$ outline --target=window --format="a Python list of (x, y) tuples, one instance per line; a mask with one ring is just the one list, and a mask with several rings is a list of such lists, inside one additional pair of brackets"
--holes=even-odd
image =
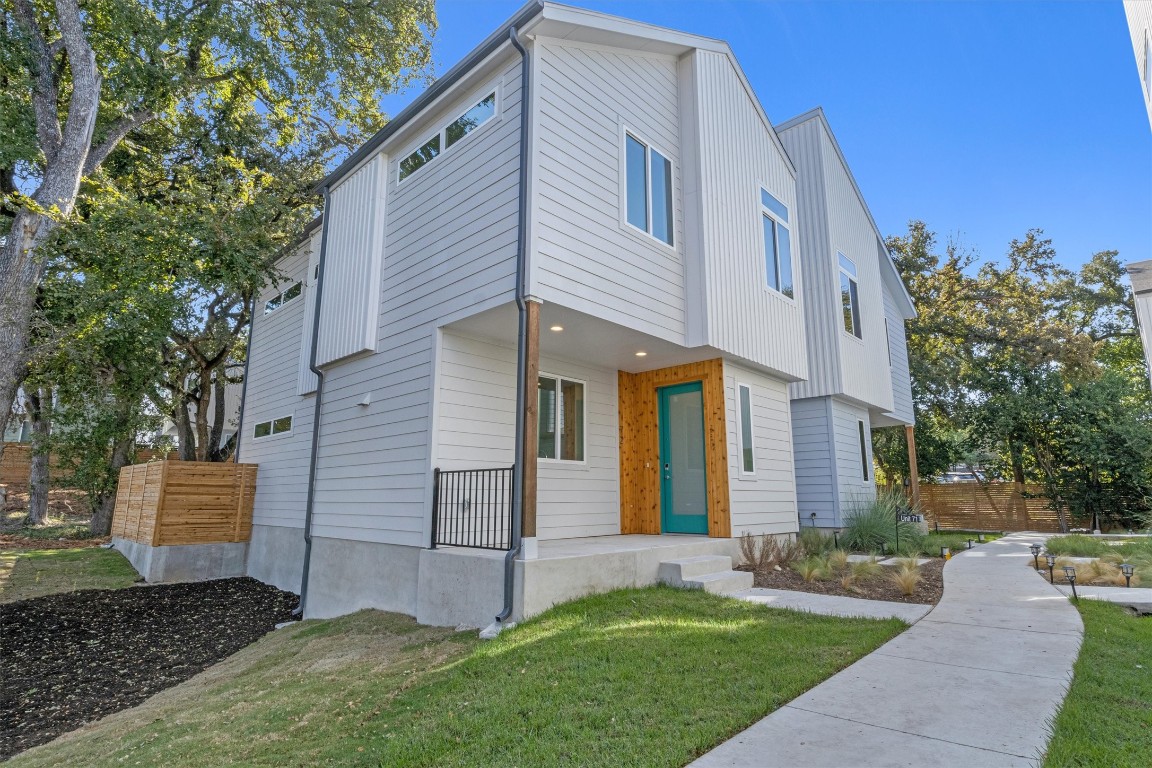
[(254, 438), (261, 438), (291, 432), (293, 416), (285, 416), (279, 418), (258, 423), (254, 427), (253, 434)]
[(786, 296), (794, 298), (794, 292), (789, 229), (786, 225), (789, 219), (787, 207), (765, 190), (761, 189), (762, 219), (764, 231), (764, 249), (768, 286)]
[(856, 265), (842, 253), (838, 253), (844, 328), (848, 332), (858, 338), (862, 338), (859, 307)]
[(746, 385), (738, 385), (739, 399), (740, 437), (740, 450), (742, 465), (742, 473), (747, 474), (755, 474), (753, 433), (752, 428), (751, 400), (750, 387)]
[(266, 301), (264, 314), (266, 315), (272, 312), (300, 296), (302, 292), (302, 282), (297, 282), (286, 290)]
[(583, 462), (585, 454), (585, 418), (585, 383), (542, 374), (538, 380), (538, 458), (565, 461)]
[(892, 347), (888, 317), (884, 321), (886, 346), (888, 354), (888, 359), (889, 367), (893, 368), (892, 351)]
[(439, 156), (443, 150), (450, 148), (474, 130), (496, 115), (496, 94), (494, 90), (471, 107), (425, 142), (418, 148), (398, 163), (398, 181), (402, 181)]
[(673, 245), (674, 218), (672, 192), (672, 162), (659, 152), (631, 134), (625, 133), (626, 219), (629, 224), (668, 245)]
[(865, 424), (862, 420), (858, 420), (859, 440), (862, 474), (864, 480), (867, 481), (870, 479), (869, 467), (869, 458), (867, 449), (866, 430)]

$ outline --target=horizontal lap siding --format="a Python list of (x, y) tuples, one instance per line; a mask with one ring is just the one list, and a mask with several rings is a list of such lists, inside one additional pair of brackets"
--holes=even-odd
[[(684, 341), (684, 272), (681, 258), (683, 231), (676, 61), (670, 57), (631, 55), (623, 51), (584, 47), (542, 39), (537, 41), (535, 150), (532, 294), (680, 344)], [(629, 231), (621, 223), (620, 176), (621, 122), (670, 158), (674, 164), (675, 253), (638, 231)]]
[[(870, 424), (867, 410), (833, 398), (832, 402), (833, 432), (836, 448), (839, 500), (841, 516), (850, 515), (854, 508), (875, 498), (876, 492), (871, 454)], [(859, 420), (865, 424), (865, 443), (868, 454), (869, 480), (863, 480), (858, 425)]]
[[(411, 146), (397, 147), (388, 161), (384, 258), (376, 354), (336, 365), (326, 373), (314, 530), (317, 536), (426, 547), (430, 517), (433, 370), (437, 327), (451, 314), (514, 298), (519, 147), (520, 66), (518, 57), (509, 59), (490, 82), (498, 86), (498, 117), (483, 125), (398, 185), (397, 164), (401, 156), (485, 95), (479, 88), (427, 118), (425, 131), (413, 127)], [(370, 404), (359, 405), (367, 394)]]
[(890, 369), (893, 398), (893, 408), (890, 415), (910, 425), (915, 421), (909, 369), (909, 362), (904, 319), (890, 291), (884, 286), (884, 300), (891, 355), (891, 365)]
[[(321, 233), (316, 233), (277, 266), (285, 278), (278, 286), (267, 286), (258, 297), (249, 362), (240, 447), (240, 461), (260, 465), (252, 520), (256, 525), (303, 527), (314, 403), (311, 397), (299, 397), (299, 360), (308, 353), (303, 349), (302, 330), (306, 321), (308, 300), (303, 295), (269, 314), (263, 314), (264, 302), (298, 281), (305, 281), (310, 252)], [(259, 439), (252, 438), (255, 424), (288, 415), (293, 417), (292, 432)]]
[[(438, 388), (436, 451), (434, 463), (444, 470), (493, 468), (513, 464), (515, 417), (515, 349), (450, 333), (443, 333)], [(539, 462), (537, 521), (539, 539), (550, 539), (619, 534), (617, 393), (616, 371), (542, 357), (540, 371), (586, 382), (586, 465)]]
[[(774, 534), (795, 532), (797, 528), (797, 504), (792, 446), (791, 419), (786, 382), (725, 361), (724, 372), (725, 407), (728, 437), (729, 492), (731, 500), (731, 535), (770, 533)], [(739, 443), (739, 405), (737, 388), (739, 384), (750, 385), (752, 413), (755, 475), (746, 475), (742, 471)]]
[[(703, 307), (693, 307), (691, 311), (706, 313), (706, 338), (699, 341), (793, 378), (807, 377), (804, 321), (802, 307), (805, 278), (799, 256), (805, 245), (794, 223), (798, 214), (795, 183), (786, 159), (727, 55), (697, 50), (694, 54), (698, 117), (699, 189), (702, 253), (688, 258), (702, 258)], [(768, 289), (759, 189), (764, 188), (788, 207), (796, 301)]]
[(798, 504), (800, 519), (806, 524), (810, 523), (812, 513), (816, 513), (816, 525), (824, 527), (835, 526), (836, 494), (835, 466), (830, 417), (830, 402), (828, 398), (809, 398), (791, 401), (792, 429)]

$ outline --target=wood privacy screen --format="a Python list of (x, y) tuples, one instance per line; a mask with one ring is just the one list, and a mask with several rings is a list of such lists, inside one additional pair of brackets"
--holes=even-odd
[[(1056, 512), (1050, 508), (1048, 499), (1040, 495), (1041, 487), (1037, 485), (1022, 485), (1023, 494), (1014, 483), (969, 483), (925, 484), (920, 486), (921, 503), (930, 526), (937, 524), (942, 529), (1005, 531), (1020, 531), (1061, 532)], [(1076, 526), (1081, 522), (1069, 518), (1069, 526)]]
[[(26, 490), (29, 483), (32, 449), (30, 443), (5, 443), (3, 455), (0, 459), (0, 485), (6, 485), (15, 489)], [(50, 472), (53, 483), (58, 484), (67, 480), (67, 469), (53, 456), (50, 462)], [(155, 454), (152, 450), (144, 449), (136, 452), (137, 462), (149, 462)], [(167, 457), (175, 459), (175, 452), (170, 452)]]
[(112, 536), (156, 546), (237, 542), (250, 540), (257, 473), (257, 464), (248, 464), (160, 461), (123, 467), (120, 475), (112, 528)]

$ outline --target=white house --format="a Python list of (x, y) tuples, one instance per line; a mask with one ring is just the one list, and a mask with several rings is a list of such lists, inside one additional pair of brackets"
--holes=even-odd
[[(260, 464), (248, 573), (302, 594), (306, 616), (330, 616), (366, 607), (405, 612), (426, 623), (484, 625), (500, 614), (528, 615), (587, 592), (656, 582), (659, 563), (697, 555), (736, 555), (741, 533), (792, 535), (799, 525), (792, 419), (810, 401), (830, 402), (870, 425), (908, 421), (888, 382), (883, 321), (893, 319), (890, 345), (902, 352), (902, 318), (912, 311), (837, 150), (824, 159), (790, 156), (726, 43), (570, 7), (533, 1), (489, 37), (323, 182), (324, 219), (279, 266), (290, 279), (266, 290), (254, 321), (239, 459)], [(834, 383), (823, 368), (809, 385), (815, 343), (832, 331), (811, 328), (834, 298), (829, 293), (809, 308), (811, 286), (828, 293), (832, 247), (856, 260), (864, 337), (846, 342), (840, 373), (876, 368), (861, 389)], [(822, 118), (796, 122), (783, 138), (827, 129)]]
[(1139, 76), (1140, 87), (1150, 122), (1152, 125), (1152, 3), (1147, 0), (1124, 0), (1124, 7)]

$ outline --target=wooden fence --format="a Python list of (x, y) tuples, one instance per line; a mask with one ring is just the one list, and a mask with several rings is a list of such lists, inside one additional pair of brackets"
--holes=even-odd
[[(0, 459), (0, 485), (26, 490), (29, 482), (32, 449), (30, 443), (5, 443), (3, 455)], [(53, 457), (51, 461), (51, 474), (53, 483), (59, 483), (62, 478), (62, 469), (66, 469)], [(150, 461), (155, 457), (155, 453), (147, 448), (136, 452), (137, 461), (142, 463)], [(173, 452), (168, 454), (168, 458), (175, 460), (176, 454)]]
[(113, 536), (156, 546), (235, 542), (245, 542), (250, 539), (257, 472), (257, 464), (158, 461), (124, 467), (121, 471), (112, 528)]
[[(967, 483), (927, 484), (920, 486), (921, 504), (931, 528), (938, 525), (940, 529), (1003, 531), (1022, 531), (1026, 530), (1059, 533), (1060, 527), (1056, 512), (1050, 506), (1049, 500), (1041, 495), (1041, 487), (1037, 485), (1025, 485), (1020, 488), (1014, 483)], [(1085, 522), (1069, 518), (1069, 527), (1084, 526)]]

